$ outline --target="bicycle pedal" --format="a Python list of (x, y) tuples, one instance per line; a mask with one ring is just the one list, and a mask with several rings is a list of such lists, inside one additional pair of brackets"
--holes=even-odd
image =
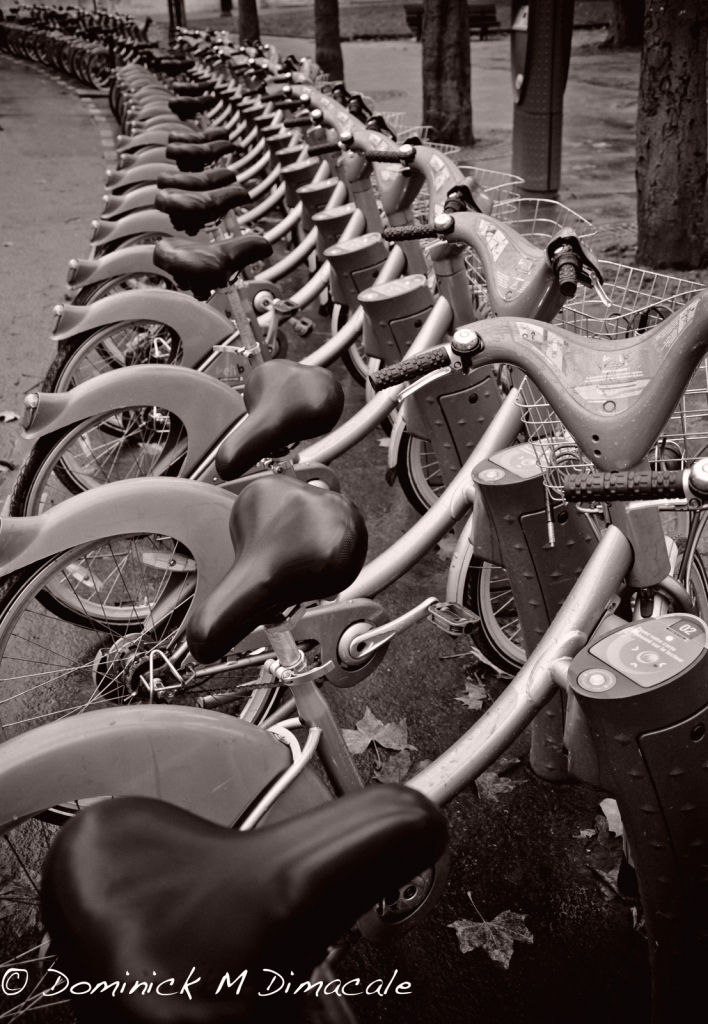
[(480, 620), (478, 615), (457, 602), (439, 602), (429, 607), (428, 619), (438, 628), (450, 635), (456, 636), (469, 634), (473, 632)]

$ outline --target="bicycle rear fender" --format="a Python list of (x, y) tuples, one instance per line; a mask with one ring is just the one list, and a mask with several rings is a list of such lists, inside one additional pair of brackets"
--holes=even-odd
[(133, 236), (145, 234), (158, 234), (187, 238), (185, 234), (174, 229), (168, 215), (156, 209), (144, 209), (130, 213), (116, 221), (101, 220), (93, 222), (93, 232), (90, 240), (93, 247), (101, 246)]
[(159, 129), (153, 129), (141, 133), (135, 136), (118, 135), (117, 140), (118, 145), (117, 148), (119, 153), (131, 153), (145, 147), (162, 146), (167, 146), (169, 139), (169, 132)]
[(39, 516), (3, 518), (0, 522), (0, 577), (74, 547), (121, 535), (157, 533), (176, 539), (187, 547), (197, 565), (197, 584), (195, 599), (198, 604), (220, 581), (233, 562), (233, 549), (229, 532), (229, 517), (236, 498), (227, 491), (209, 485), (176, 478), (150, 478), (110, 483), (72, 497)]
[(141, 164), (122, 170), (109, 170), (106, 174), (106, 186), (109, 190), (124, 189), (135, 184), (155, 182), (160, 174), (166, 171), (174, 171), (176, 166), (174, 162), (160, 162), (162, 163)]
[(124, 193), (116, 195), (106, 194), (104, 198), (104, 207), (101, 214), (101, 219), (117, 220), (137, 210), (150, 209), (154, 207), (157, 191), (157, 184), (150, 183)]
[(136, 407), (154, 407), (167, 410), (177, 416), (187, 430), (187, 453), (179, 475), (187, 476), (209, 450), (213, 448), (233, 424), (245, 414), (245, 405), (239, 392), (215, 378), (183, 367), (152, 365), (148, 364), (109, 371), (80, 384), (68, 392), (56, 393), (38, 393), (38, 403), (24, 436), (31, 440), (78, 422)]
[(195, 366), (211, 353), (214, 345), (222, 343), (234, 333), (235, 325), (222, 314), (207, 304), (198, 301), (185, 293), (155, 289), (124, 291), (85, 306), (65, 304), (58, 314), (51, 340), (60, 344), (78, 335), (110, 325), (130, 321), (144, 321), (165, 324), (177, 333), (182, 343), (183, 351), (182, 362), (184, 366)]
[(75, 259), (71, 261), (67, 280), (70, 288), (77, 288), (87, 285), (91, 285), (129, 274), (150, 274), (167, 279), (176, 286), (173, 278), (168, 272), (155, 266), (153, 261), (154, 245), (136, 245), (123, 249), (119, 249), (95, 260)]
[[(0, 835), (19, 821), (51, 807), (100, 796), (141, 796), (161, 799), (225, 827), (231, 827), (244, 811), (292, 762), (291, 752), (270, 733), (231, 716), (184, 706), (146, 706), (99, 710), (54, 722), (0, 743)], [(306, 768), (263, 819), (270, 823), (290, 817), (332, 799), (328, 790), (311, 770)]]

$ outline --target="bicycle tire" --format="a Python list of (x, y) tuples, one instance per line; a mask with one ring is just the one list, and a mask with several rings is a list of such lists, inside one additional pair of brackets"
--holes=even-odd
[(60, 392), (69, 390), (77, 384), (113, 369), (145, 363), (178, 364), (181, 360), (182, 345), (177, 333), (167, 326), (158, 322), (136, 320), (123, 322), (78, 335), (59, 346), (57, 353), (48, 370), (42, 386), (45, 392)]
[(396, 466), (397, 478), (409, 502), (415, 510), (424, 515), (432, 506), (444, 489), (444, 483), (433, 447), (428, 441), (415, 437), (404, 430), (400, 440)]

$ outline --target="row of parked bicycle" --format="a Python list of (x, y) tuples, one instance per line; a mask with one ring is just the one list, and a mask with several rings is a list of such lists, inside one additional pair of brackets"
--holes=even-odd
[[(42, 917), (68, 976), (96, 984), (112, 977), (179, 977), (192, 967), (208, 981), (196, 1001), (203, 1020), (265, 1019), (253, 986), (262, 965), (309, 973), (352, 921), (374, 943), (405, 933), (433, 908), (446, 882), (445, 824), (438, 810), (491, 765), (529, 724), (532, 731), (531, 766), (548, 781), (579, 778), (616, 796), (628, 840), (623, 877), (637, 880), (647, 922), (656, 1021), (670, 1020), (697, 995), (702, 951), (702, 845), (708, 807), (701, 771), (707, 700), (703, 686), (708, 588), (700, 547), (706, 491), (708, 299), (695, 283), (595, 259), (586, 244), (593, 227), (561, 204), (514, 196), (519, 179), (463, 166), (411, 128), (319, 76), (312, 65), (186, 30), (174, 52), (142, 47), (146, 62), (125, 62), (111, 75), (110, 104), (123, 131), (89, 258), (70, 261), (68, 303), (55, 310), (56, 353), (42, 391), (27, 395), (25, 429), (36, 443), (19, 475), (0, 534), (0, 824), (12, 844), (3, 899), (30, 908), (45, 856)], [(405, 786), (366, 789), (320, 684), (353, 687), (380, 666), (393, 639), (425, 618), (453, 637), (469, 633), (478, 649), (513, 678), (489, 711)], [(391, 547), (366, 564), (367, 534), (362, 514), (340, 490), (335, 460), (380, 426), (389, 433), (387, 480), (400, 483), (421, 518)], [(457, 538), (444, 601), (429, 597), (392, 621), (376, 597), (454, 529)], [(309, 335), (312, 303), (331, 316), (331, 338), (294, 363), (287, 346)], [(367, 392), (361, 410), (341, 423), (344, 392), (328, 367), (339, 357)], [(129, 998), (98, 988), (95, 1013), (137, 1013)], [(237, 991), (205, 991), (236, 963), (254, 973)], [(41, 967), (29, 1000), (10, 999), (9, 1014), (32, 1014), (46, 980)], [(162, 1001), (147, 995), (139, 1019), (167, 1019)], [(37, 923), (31, 913), (17, 930), (24, 941)], [(330, 787), (308, 766), (316, 752)], [(281, 1020), (295, 1012), (284, 998)]]

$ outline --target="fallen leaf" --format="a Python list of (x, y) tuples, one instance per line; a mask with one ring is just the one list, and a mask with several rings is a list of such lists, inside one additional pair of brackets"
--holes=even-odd
[(483, 702), (488, 696), (486, 689), (480, 685), (466, 680), (464, 693), (457, 695), (454, 699), (464, 705), (471, 710), (477, 710), (481, 709)]
[(526, 915), (507, 910), (499, 914), (493, 921), (480, 923), (467, 920), (458, 920), (447, 926), (456, 931), (461, 951), (464, 953), (478, 948), (484, 949), (492, 960), (500, 964), (504, 969), (508, 969), (513, 952), (513, 943), (516, 941), (533, 944), (533, 936), (523, 923)]
[(363, 718), (356, 724), (356, 730), (344, 729), (342, 730), (348, 749), (355, 754), (363, 753), (368, 747), (370, 743), (374, 742), (387, 749), (398, 751), (406, 749), (411, 750), (418, 749), (409, 743), (405, 717), (398, 724), (392, 723), (385, 724), (376, 718), (367, 705)]
[(384, 449), (388, 449), (390, 445), (390, 438), (388, 437), (378, 438), (378, 446)]
[(4, 411), (0, 411), (0, 423), (6, 423), (19, 420), (20, 416), (16, 412), (9, 410)]
[(511, 791), (519, 785), (525, 783), (527, 779), (511, 779), (507, 777), (502, 777), (494, 771), (487, 771), (478, 777), (475, 781), (479, 795), (482, 799), (486, 799), (497, 803), (500, 795)]
[(410, 772), (411, 764), (411, 756), (409, 750), (404, 749), (388, 757), (388, 760), (384, 761), (380, 768), (373, 773), (373, 778), (382, 783), (386, 784), (399, 783), (403, 782)]
[(607, 900), (611, 900), (620, 895), (617, 885), (619, 866), (607, 872), (594, 867), (590, 869), (599, 881), (599, 887), (603, 895)]
[(620, 814), (616, 800), (612, 798), (605, 798), (599, 805), (607, 821), (609, 831), (613, 832), (618, 837), (623, 835), (623, 826)]
[(16, 468), (14, 464), (4, 459), (0, 459), (0, 473), (8, 472)]
[(453, 555), (457, 545), (457, 539), (453, 534), (443, 538), (438, 542), (437, 549), (437, 557), (442, 561), (449, 561)]
[(499, 678), (512, 679), (512, 675), (502, 670), (483, 654), (483, 653), (473, 646), (470, 652), (472, 654), (482, 663), (494, 671), (494, 672)]
[(584, 839), (588, 839), (593, 837), (597, 834), (595, 829), (581, 829), (579, 833), (573, 836), (573, 838)]

